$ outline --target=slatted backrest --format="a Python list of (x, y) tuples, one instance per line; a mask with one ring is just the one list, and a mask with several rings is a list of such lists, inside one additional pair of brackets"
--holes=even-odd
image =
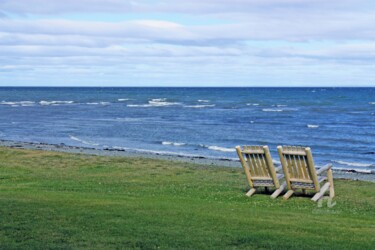
[(276, 176), (276, 172), (272, 160), (268, 146), (244, 146), (242, 150), (238, 145), (236, 149), (242, 165), (244, 169), (247, 174), (248, 180), (258, 179), (260, 178), (269, 179), (273, 179), (275, 186), (279, 186), (278, 178), (277, 180)]
[(283, 146), (278, 146), (278, 151), (279, 155), (283, 168), (285, 176), (288, 182), (293, 181), (298, 182), (313, 183), (316, 188), (319, 188), (319, 185), (312, 156), (311, 150), (309, 147)]

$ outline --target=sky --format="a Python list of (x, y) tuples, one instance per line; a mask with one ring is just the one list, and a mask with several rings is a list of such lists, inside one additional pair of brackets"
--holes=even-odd
[(256, 87), (279, 86), (367, 86), (375, 87), (375, 1), (367, 0), (192, 0), (185, 1), (165, 0), (15, 0), (0, 0), (0, 86), (223, 86), (227, 87), (242, 86)]

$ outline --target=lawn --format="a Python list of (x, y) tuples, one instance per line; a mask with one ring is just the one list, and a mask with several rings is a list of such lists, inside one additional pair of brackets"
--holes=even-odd
[(336, 198), (334, 207), (328, 207), (325, 203), (320, 207), (302, 194), (293, 196), (286, 202), (281, 197), (271, 201), (267, 192), (259, 193), (250, 198), (246, 197), (247, 183), (241, 168), (231, 168), (196, 165), (186, 163), (138, 158), (104, 157), (40, 151), (0, 148), (0, 249), (114, 249), (118, 248), (155, 249), (181, 248), (186, 249), (234, 249), (238, 248), (253, 249), (273, 248), (278, 249), (369, 249), (375, 247), (375, 183), (343, 180), (335, 180)]

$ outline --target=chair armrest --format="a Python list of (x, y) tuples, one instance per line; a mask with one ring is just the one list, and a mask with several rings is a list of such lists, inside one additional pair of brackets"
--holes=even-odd
[(328, 164), (318, 169), (316, 173), (317, 175), (321, 174), (321, 173), (326, 171), (330, 169), (331, 169), (332, 165), (333, 164)]

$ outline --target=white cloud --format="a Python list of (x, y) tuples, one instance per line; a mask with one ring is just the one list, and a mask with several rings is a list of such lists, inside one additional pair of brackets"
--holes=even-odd
[[(375, 21), (375, 8), (371, 1), (337, 0), (241, 0), (225, 1), (193, 0), (184, 2), (167, 0), (161, 1), (81, 0), (50, 1), (44, 0), (2, 0), (0, 7), (0, 84), (11, 81), (20, 84), (27, 79), (35, 83), (42, 81), (46, 84), (56, 81), (60, 85), (68, 80), (70, 84), (110, 82), (114, 84), (129, 84), (140, 82), (146, 85), (203, 83), (220, 85), (229, 84), (242, 85), (248, 83), (261, 85), (292, 84), (348, 83), (357, 79), (368, 84), (375, 84), (372, 74), (375, 63), (375, 32), (373, 28)], [(114, 13), (125, 18), (118, 21), (105, 20), (105, 16), (96, 19), (97, 12)], [(73, 19), (67, 13), (85, 14), (83, 18)], [(192, 22), (197, 17), (206, 19), (204, 23)]]

